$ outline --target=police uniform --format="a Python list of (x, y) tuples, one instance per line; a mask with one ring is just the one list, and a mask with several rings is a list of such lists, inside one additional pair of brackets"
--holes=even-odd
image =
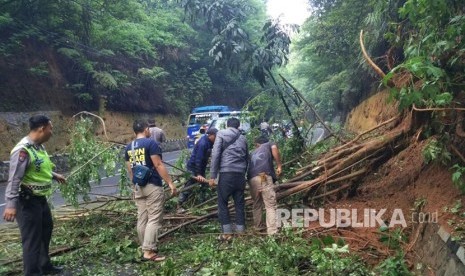
[(53, 191), (52, 186), (53, 173), (52, 172), (54, 165), (51, 161), (45, 149), (42, 145), (36, 145), (28, 137), (24, 137), (11, 151), (10, 162), (9, 178), (5, 196), (6, 202), (6, 208), (12, 208), (16, 209), (16, 217), (20, 230), (22, 240), (23, 252), (24, 275), (42, 275), (53, 268), (49, 255), (49, 248), (53, 227), (53, 222), (50, 209), (47, 202), (46, 196), (51, 195)]

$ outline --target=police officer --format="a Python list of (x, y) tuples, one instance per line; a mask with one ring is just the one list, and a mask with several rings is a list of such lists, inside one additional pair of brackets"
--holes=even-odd
[(6, 205), (3, 217), (6, 221), (12, 222), (17, 218), (22, 240), (24, 275), (47, 275), (60, 273), (63, 268), (52, 265), (49, 255), (49, 248), (53, 227), (51, 212), (46, 199), (52, 192), (52, 179), (64, 184), (65, 179), (62, 175), (52, 172), (54, 165), (51, 161), (43, 145), (52, 136), (52, 124), (50, 119), (43, 115), (35, 115), (29, 119), (30, 132), (11, 150), (9, 176), (5, 195)]

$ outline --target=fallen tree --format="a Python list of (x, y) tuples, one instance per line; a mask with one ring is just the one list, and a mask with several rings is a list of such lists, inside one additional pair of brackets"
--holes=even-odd
[[(457, 119), (450, 127), (460, 137), (464, 136), (461, 121), (463, 108), (437, 108), (421, 109), (412, 104), (410, 112), (405, 109), (397, 115), (358, 135), (348, 142), (334, 133), (316, 113), (312, 105), (306, 101), (303, 97), (285, 78), (281, 76), (285, 84), (293, 89), (294, 91), (315, 115), (317, 119), (330, 134), (330, 137), (334, 137), (339, 143), (327, 152), (316, 157), (308, 150), (301, 153), (296, 157), (286, 162), (285, 165), (296, 167), (299, 163), (299, 167), (294, 175), (289, 176), (282, 184), (276, 187), (278, 201), (283, 201), (293, 195), (302, 194), (302, 203), (308, 204), (317, 199), (321, 200), (326, 197), (341, 193), (356, 188), (356, 183), (366, 175), (407, 147), (411, 143), (417, 141), (427, 125), (431, 123), (434, 112), (458, 112)], [(199, 217), (192, 213), (198, 210), (199, 205), (195, 206), (192, 211), (188, 211), (179, 221), (181, 223), (173, 224), (161, 237), (166, 236), (186, 226), (204, 221), (215, 216), (217, 212), (215, 204), (211, 200), (201, 205), (206, 213)], [(386, 86), (399, 88), (406, 83), (404, 79), (414, 83), (413, 75), (405, 71), (397, 71), (395, 76), (385, 82)], [(370, 58), (363, 44), (363, 32), (360, 32), (360, 44), (363, 55), (369, 65), (383, 78), (387, 76)], [(450, 146), (452, 152), (463, 160), (465, 160), (457, 147), (452, 144)], [(246, 205), (252, 204), (251, 200), (247, 200)]]
[[(312, 199), (320, 199), (350, 189), (355, 181), (360, 179), (368, 172), (376, 168), (376, 163), (382, 159), (386, 159), (392, 156), (395, 152), (399, 151), (405, 147), (405, 141), (409, 139), (411, 128), (411, 113), (406, 115), (402, 121), (397, 125), (389, 123), (399, 122), (398, 117), (393, 118), (361, 134), (354, 139), (331, 150), (314, 161), (298, 170), (296, 175), (279, 185), (275, 186), (277, 193), (277, 199), (281, 201), (292, 195), (303, 193), (311, 189), (315, 190), (322, 187), (331, 187), (320, 194), (313, 194)], [(188, 219), (181, 224), (176, 225), (159, 236), (162, 237), (172, 233), (186, 226), (202, 222), (217, 215), (216, 205), (208, 209), (209, 213), (192, 219)], [(384, 127), (385, 134), (364, 139), (363, 136), (369, 134)], [(246, 200), (246, 206), (250, 206), (252, 202), (249, 197)], [(186, 215), (192, 215), (191, 211), (187, 211)], [(303, 153), (302, 158), (308, 156)], [(297, 158), (295, 162), (300, 161)]]
[[(287, 163), (287, 167), (298, 163), (303, 164), (299, 170), (280, 185), (276, 186), (277, 199), (282, 201), (293, 195), (302, 194), (303, 203), (308, 204), (313, 199), (323, 199), (328, 196), (343, 192), (352, 188), (355, 182), (360, 179), (368, 172), (376, 168), (380, 160), (387, 159), (406, 146), (406, 142), (410, 137), (412, 126), (412, 112), (402, 116), (397, 116), (379, 124), (371, 129), (360, 134), (346, 143), (332, 132), (332, 136), (341, 143), (321, 156), (312, 156), (312, 152), (303, 152), (296, 158)], [(213, 200), (208, 200), (209, 205), (203, 202), (203, 212), (207, 212), (200, 216), (196, 215), (199, 205), (195, 206), (192, 210), (175, 219), (176, 223), (172, 223), (166, 231), (159, 236), (166, 236), (186, 226), (203, 222), (210, 218), (215, 217), (217, 213), (216, 205)], [(80, 166), (73, 173), (88, 165), (88, 160), (84, 165)], [(118, 197), (113, 200), (125, 200), (130, 199), (125, 197)], [(252, 205), (252, 200), (246, 199), (246, 205)], [(179, 180), (178, 187), (183, 183)], [(192, 190), (195, 186), (187, 188)]]
[[(353, 138), (349, 142), (345, 142), (327, 127), (319, 116), (315, 116), (323, 125), (340, 143), (321, 156), (314, 156), (309, 152), (304, 152), (298, 157), (286, 162), (285, 165), (294, 167), (298, 164), (302, 164), (295, 174), (291, 176), (283, 183), (275, 187), (278, 200), (283, 201), (290, 196), (301, 194), (303, 203), (308, 205), (312, 200), (320, 199), (353, 189), (358, 181), (411, 144), (441, 131), (445, 131), (455, 136), (450, 138), (451, 143), (446, 144), (447, 149), (465, 163), (464, 155), (457, 149), (462, 148), (454, 143), (463, 144), (454, 137), (464, 137), (462, 126), (464, 108), (458, 106), (450, 108), (417, 108), (414, 103), (409, 109), (404, 108), (397, 116), (385, 121)], [(389, 78), (383, 82), (389, 87), (399, 89), (412, 84), (415, 88), (421, 86), (421, 80), (415, 79), (414, 75), (404, 69), (389, 73)], [(363, 44), (363, 32), (361, 30), (359, 40), (362, 53), (366, 61), (381, 78), (388, 78), (386, 74), (377, 66), (369, 56)], [(194, 219), (183, 223), (182, 227), (204, 220)], [(217, 213), (213, 206), (205, 217), (212, 217)], [(300, 95), (292, 85), (281, 76), (284, 82), (293, 89), (296, 94)], [(434, 124), (442, 125), (439, 131), (430, 127)], [(447, 117), (448, 124), (442, 124), (441, 119)], [(431, 133), (427, 135), (422, 135), (428, 127)], [(458, 98), (456, 103), (460, 105), (464, 101)], [(250, 205), (252, 201), (247, 201), (245, 205)], [(312, 106), (307, 103), (310, 109), (314, 112)], [(176, 225), (176, 230), (182, 228)], [(169, 230), (167, 234), (173, 232)]]

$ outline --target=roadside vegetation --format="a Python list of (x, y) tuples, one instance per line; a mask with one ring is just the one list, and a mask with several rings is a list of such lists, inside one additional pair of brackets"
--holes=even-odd
[[(286, 207), (319, 206), (362, 195), (356, 193), (367, 178), (379, 176), (377, 170), (385, 166), (400, 173), (410, 165), (414, 174), (402, 179), (392, 176), (390, 181), (402, 192), (432, 165), (449, 168), (447, 179), (457, 185), (443, 188), (455, 196), (465, 191), (464, 117), (465, 17), (462, 0), (395, 0), (391, 1), (339, 0), (309, 0), (313, 13), (296, 34), (297, 26), (283, 26), (278, 20), (266, 20), (263, 1), (245, 0), (119, 1), (18, 1), (0, 0), (1, 74), (8, 81), (2, 92), (7, 94), (0, 104), (2, 111), (37, 109), (36, 103), (17, 100), (18, 83), (30, 76), (29, 89), (38, 83), (61, 83), (59, 91), (71, 93), (76, 109), (105, 107), (109, 110), (184, 114), (200, 103), (222, 103), (246, 107), (255, 123), (268, 120), (291, 125), (292, 138), (273, 137), (282, 150), (287, 169), (278, 193), (279, 203)], [(127, 180), (123, 169), (120, 187), (123, 195), (101, 202), (93, 202), (89, 210), (77, 209), (57, 216), (52, 249), (56, 261), (66, 266), (75, 275), (192, 275), (245, 274), (272, 275), (293, 274), (316, 275), (408, 275), (413, 268), (407, 257), (417, 240), (408, 230), (379, 228), (371, 240), (354, 232), (345, 240), (336, 228), (313, 233), (306, 229), (285, 229), (274, 239), (248, 232), (227, 244), (218, 243), (214, 202), (199, 207), (194, 196), (191, 211), (183, 216), (172, 215), (176, 198), (168, 201), (165, 233), (159, 250), (170, 257), (161, 264), (141, 263), (135, 235), (135, 210), (127, 193)], [(76, 122), (69, 148), (72, 167), (69, 183), (62, 191), (67, 200), (77, 207), (79, 198), (89, 199), (89, 180), (98, 180), (102, 164), (111, 174), (121, 161), (117, 146), (106, 140), (96, 141), (90, 121)], [(381, 90), (389, 91), (391, 103), (400, 110), (396, 116), (379, 121), (376, 127), (348, 135), (341, 127), (350, 110), (369, 95)], [(0, 273), (20, 274), (19, 236), (16, 230), (3, 229)], [(452, 239), (464, 242), (463, 201), (443, 202), (446, 213), (456, 216), (446, 223), (455, 231)], [(362, 241), (364, 250), (378, 259), (378, 264), (369, 264), (357, 256), (349, 245), (348, 239)], [(315, 145), (310, 144), (305, 134), (316, 126), (328, 132), (327, 139)], [(420, 209), (432, 202), (420, 198), (409, 202), (409, 207)], [(42, 54), (28, 61), (28, 54), (37, 50)], [(179, 173), (175, 180), (180, 186), (186, 176)], [(249, 135), (258, 135), (257, 129)]]
[[(217, 241), (218, 231), (216, 222), (212, 222), (191, 226), (161, 241), (159, 250), (168, 256), (166, 261), (159, 263), (140, 262), (141, 255), (135, 237), (136, 209), (131, 201), (111, 201), (94, 205), (99, 207), (89, 213), (79, 212), (62, 212), (55, 220), (55, 229), (51, 247), (54, 262), (66, 267), (66, 270), (74, 275), (228, 275), (345, 275), (374, 275), (375, 271), (382, 271), (382, 275), (393, 275), (406, 265), (401, 260), (394, 258), (386, 261), (374, 268), (368, 266), (356, 255), (351, 254), (350, 247), (342, 240), (335, 240), (330, 236), (313, 238), (305, 231), (297, 231), (290, 228), (285, 230), (278, 236), (271, 238), (248, 231), (245, 235), (235, 237), (231, 243), (222, 243)], [(21, 275), (20, 248), (19, 239), (6, 242), (1, 253), (7, 255), (14, 261), (7, 265), (2, 265), (0, 272), (4, 275)]]

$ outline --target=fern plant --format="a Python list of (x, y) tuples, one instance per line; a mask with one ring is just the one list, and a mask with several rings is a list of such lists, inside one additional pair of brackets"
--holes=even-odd
[(103, 71), (96, 71), (93, 73), (93, 77), (97, 82), (97, 83), (106, 88), (110, 89), (114, 89), (118, 88), (118, 84), (115, 78), (109, 72)]
[(424, 158), (425, 163), (428, 164), (433, 161), (438, 161), (445, 165), (449, 163), (451, 159), (451, 155), (449, 151), (446, 149), (445, 144), (441, 142), (436, 139), (431, 139), (424, 148), (422, 152), (422, 154)]
[(464, 179), (465, 173), (465, 167), (458, 164), (454, 164), (451, 169), (455, 170), (454, 171), (452, 175), (452, 180), (453, 182), (460, 191), (464, 194), (465, 194), (465, 183)]

